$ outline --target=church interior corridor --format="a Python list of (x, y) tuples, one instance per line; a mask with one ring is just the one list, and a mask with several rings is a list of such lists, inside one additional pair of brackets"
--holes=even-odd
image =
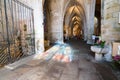
[(120, 0), (0, 0), (0, 80), (120, 80)]

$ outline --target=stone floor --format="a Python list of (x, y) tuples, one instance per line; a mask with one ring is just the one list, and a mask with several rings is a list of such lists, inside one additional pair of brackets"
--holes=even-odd
[[(103, 63), (97, 62), (94, 59), (94, 54), (90, 51), (89, 47), (91, 46), (85, 44), (85, 42), (81, 40), (69, 40), (71, 41), (67, 41), (65, 48), (68, 47), (70, 47), (68, 51), (68, 53), (69, 53), (71, 48), (72, 52), (73, 53), (68, 54), (64, 50), (63, 48), (58, 48), (60, 49), (52, 54), (51, 52), (50, 56), (49, 53), (45, 53), (48, 54), (46, 57), (49, 57), (49, 59), (47, 58), (43, 58), (35, 60), (31, 60), (31, 61), (13, 70), (10, 70), (6, 73), (2, 75), (0, 75), (0, 80), (117, 80), (117, 79), (114, 74), (113, 74), (111, 69), (107, 66), (102, 64)], [(61, 54), (63, 55), (55, 59), (55, 55), (58, 54), (59, 52), (59, 56)], [(68, 56), (71, 55), (72, 55), (72, 58)], [(64, 61), (63, 58), (66, 58)], [(61, 53), (65, 52), (64, 53), (64, 54)], [(67, 58), (65, 57), (66, 55), (67, 57)]]

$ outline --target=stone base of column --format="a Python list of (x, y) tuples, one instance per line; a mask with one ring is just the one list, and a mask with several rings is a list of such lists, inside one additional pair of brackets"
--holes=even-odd
[(89, 39), (88, 41), (87, 39), (87, 44), (93, 44), (93, 41)]

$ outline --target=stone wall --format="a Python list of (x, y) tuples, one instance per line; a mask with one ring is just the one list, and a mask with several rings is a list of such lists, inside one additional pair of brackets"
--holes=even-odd
[(120, 6), (120, 0), (103, 0), (102, 3), (102, 5), (105, 7), (102, 7), (102, 24), (101, 31), (102, 39), (107, 41), (111, 41), (109, 42), (113, 41), (120, 40), (120, 24), (118, 23), (119, 21), (118, 22), (119, 18)]

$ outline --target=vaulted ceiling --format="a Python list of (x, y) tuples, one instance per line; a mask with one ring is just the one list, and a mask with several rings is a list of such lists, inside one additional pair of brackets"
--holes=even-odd
[(78, 4), (79, 3), (75, 1), (71, 3), (73, 5), (67, 9), (65, 16), (65, 25), (68, 25), (69, 27), (73, 26), (72, 27), (76, 25), (81, 25), (83, 17), (84, 17), (84, 11), (82, 7)]

